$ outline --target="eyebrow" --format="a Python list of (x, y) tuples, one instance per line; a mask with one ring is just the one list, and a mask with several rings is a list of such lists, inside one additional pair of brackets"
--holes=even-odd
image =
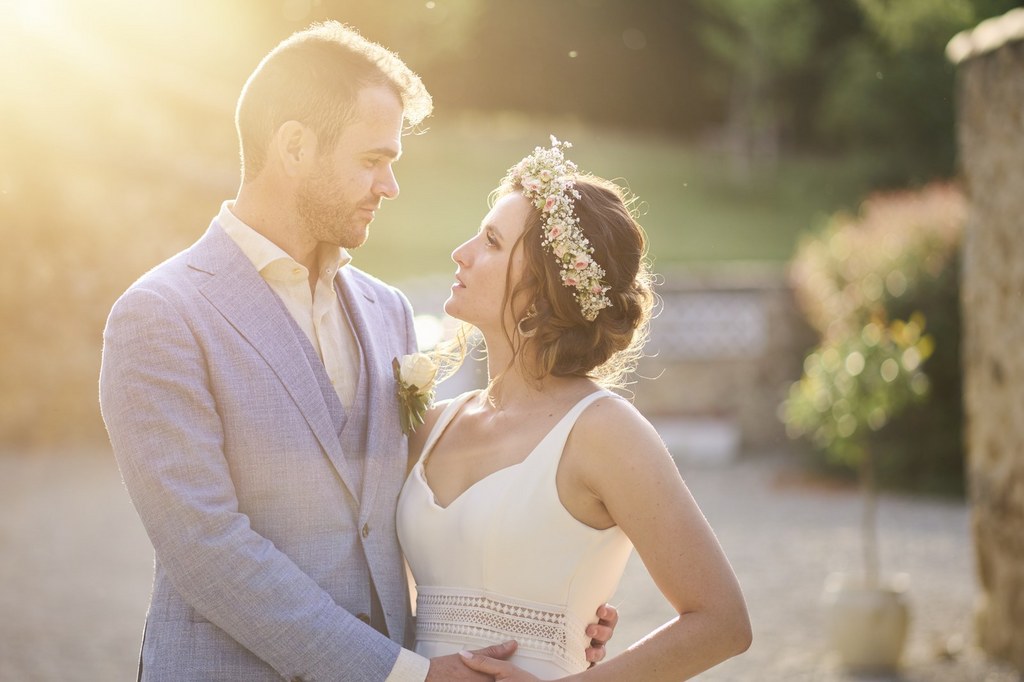
[(481, 225), (480, 232), (485, 232), (483, 231), (489, 230), (494, 233), (498, 237), (500, 241), (504, 241), (504, 236), (499, 228), (495, 224), (491, 223), (485, 223)]
[(371, 155), (379, 155), (387, 157), (393, 160), (398, 160), (402, 154), (401, 150), (395, 150), (394, 148), (386, 147), (379, 147), (371, 149), (365, 151), (364, 154)]

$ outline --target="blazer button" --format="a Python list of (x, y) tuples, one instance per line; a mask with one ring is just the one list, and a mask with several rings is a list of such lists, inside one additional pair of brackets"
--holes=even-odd
[(355, 617), (361, 621), (367, 624), (369, 624), (371, 619), (369, 615), (365, 613), (360, 613)]
[(362, 535), (363, 539), (368, 537), (370, 533), (370, 529), (368, 525), (369, 524), (364, 524), (363, 528), (362, 529)]

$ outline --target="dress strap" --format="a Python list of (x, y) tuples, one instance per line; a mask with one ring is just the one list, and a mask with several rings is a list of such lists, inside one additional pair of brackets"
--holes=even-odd
[(577, 402), (563, 418), (562, 422), (556, 428), (563, 426), (568, 422), (568, 429), (570, 430), (584, 410), (599, 399), (605, 397), (611, 397), (615, 398), (619, 396), (611, 391), (602, 388), (585, 396)]
[(434, 424), (425, 442), (418, 459), (418, 463), (422, 463), (425, 458), (432, 449), (448, 425), (454, 418), (461, 408), (468, 400), (479, 392), (479, 390), (468, 391), (451, 400)]
[(586, 408), (598, 400), (606, 397), (619, 398), (621, 397), (606, 389), (600, 389), (585, 396), (576, 403), (548, 433), (537, 447), (551, 454), (547, 456), (541, 455), (538, 460), (545, 460), (556, 465), (560, 460), (568, 437), (579, 418)]

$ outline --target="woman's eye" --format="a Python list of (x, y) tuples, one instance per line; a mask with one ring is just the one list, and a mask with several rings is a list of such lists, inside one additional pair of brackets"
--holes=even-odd
[(497, 247), (498, 245), (497, 241), (496, 240), (492, 235), (488, 234), (487, 236), (486, 234), (486, 242), (488, 246)]

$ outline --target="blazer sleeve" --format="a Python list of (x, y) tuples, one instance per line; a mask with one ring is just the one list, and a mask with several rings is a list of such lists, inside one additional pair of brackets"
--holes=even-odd
[(134, 288), (116, 303), (105, 328), (100, 384), (101, 409), (124, 482), (152, 542), (159, 561), (177, 591), (194, 609), (288, 679), (311, 680), (338, 679), (378, 682), (388, 677), (401, 648), (339, 607), (325, 591), (268, 540), (252, 529), (247, 516), (241, 513), (223, 449), (224, 435), (202, 348), (181, 309), (156, 291)]

